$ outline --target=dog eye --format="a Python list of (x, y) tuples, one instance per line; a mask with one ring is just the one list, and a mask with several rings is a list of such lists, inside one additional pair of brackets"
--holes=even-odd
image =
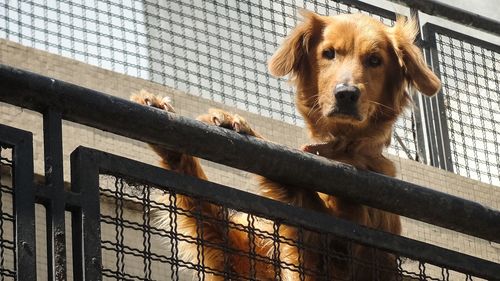
[(376, 55), (370, 55), (367, 62), (368, 62), (368, 65), (372, 67), (376, 67), (380, 65), (381, 65), (382, 61), (380, 57)]
[(331, 60), (335, 58), (335, 50), (331, 49), (327, 49), (323, 51), (323, 57), (329, 60)]

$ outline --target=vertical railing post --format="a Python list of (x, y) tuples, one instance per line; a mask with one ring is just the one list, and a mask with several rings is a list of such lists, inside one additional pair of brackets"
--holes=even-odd
[(71, 173), (72, 191), (80, 194), (81, 204), (81, 208), (77, 211), (73, 212), (73, 249), (80, 251), (74, 257), (74, 261), (75, 272), (81, 272), (84, 276), (74, 280), (85, 280), (89, 281), (102, 280), (101, 271), (102, 262), (101, 253), (100, 207), (99, 180), (99, 171), (95, 154), (81, 147), (75, 150), (71, 155)]
[[(426, 115), (422, 116), (422, 110), (421, 106), (424, 106), (425, 101), (423, 101), (421, 95), (416, 94), (416, 91), (412, 91), (410, 94), (414, 103), (414, 107), (412, 107), (413, 117), (412, 124), (414, 128), (411, 128), (416, 131), (414, 131), (416, 144), (415, 145), (416, 150), (416, 154), (415, 160), (424, 163), (428, 163), (426, 151), (426, 144), (424, 130), (427, 125), (423, 118)], [(419, 33), (416, 40), (419, 42), (423, 42), (422, 36), (422, 32), (420, 26), (419, 11), (411, 8), (410, 11), (410, 15), (413, 19), (417, 21), (417, 25), (419, 28)], [(425, 47), (422, 47), (422, 51), (425, 51)]]
[(50, 189), (51, 196), (50, 200), (46, 202), (47, 228), (47, 251), (49, 255), (47, 264), (48, 276), (49, 280), (60, 281), (66, 280), (66, 249), (65, 226), (65, 203), (62, 148), (62, 124), (61, 113), (50, 109), (44, 113), (43, 119), (45, 170), (46, 185), (44, 188)]
[[(427, 127), (429, 146), (431, 149), (431, 165), (445, 170), (452, 171), (454, 170), (451, 156), (451, 152), (446, 110), (443, 89), (434, 97), (426, 100), (426, 113)], [(424, 40), (427, 46), (426, 57), (427, 62), (438, 77), (442, 78), (439, 65), (439, 58), (436, 43), (436, 34), (429, 27), (426, 23), (423, 27)]]
[(36, 280), (36, 257), (35, 234), (35, 210), (34, 206), (35, 200), (35, 195), (33, 179), (33, 143), (31, 133), (28, 138), (24, 138), (22, 142), (15, 146), (13, 154), (14, 162), (14, 176), (13, 180), (15, 191), (14, 199), (16, 228), (17, 272), (18, 281), (23, 281)]
[(15, 216), (15, 260), (16, 280), (21, 281), (30, 281), (37, 280), (36, 271), (35, 219), (35, 210), (34, 205), (35, 201), (33, 156), (33, 138), (31, 133), (8, 127), (0, 124), (0, 135), (4, 141), (12, 147), (13, 172), (12, 176), (14, 216)]

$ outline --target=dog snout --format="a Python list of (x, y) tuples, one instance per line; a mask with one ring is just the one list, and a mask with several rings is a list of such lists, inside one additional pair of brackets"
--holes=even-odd
[(342, 83), (340, 84), (339, 84), (335, 87), (334, 94), (337, 103), (341, 108), (343, 105), (347, 106), (351, 106), (357, 103), (358, 100), (360, 95), (360, 91), (358, 87)]
[(355, 86), (344, 83), (339, 83), (335, 88), (333, 92), (333, 96), (335, 100), (334, 104), (330, 109), (326, 115), (330, 117), (337, 116), (351, 117), (359, 120), (360, 118), (358, 110), (358, 102), (361, 93), (359, 88)]

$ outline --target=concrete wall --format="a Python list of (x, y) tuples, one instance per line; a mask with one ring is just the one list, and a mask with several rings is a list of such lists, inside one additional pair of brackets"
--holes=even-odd
[[(131, 93), (144, 89), (154, 93), (170, 96), (178, 113), (185, 116), (194, 117), (205, 112), (211, 107), (226, 109), (244, 116), (259, 132), (272, 141), (295, 147), (308, 142), (305, 129), (285, 123), (228, 107), (214, 102), (166, 88), (158, 84), (105, 70), (79, 62), (3, 40), (0, 40), (0, 63), (35, 72), (58, 79), (73, 83), (122, 98), (128, 98)], [(500, 209), (500, 188), (475, 181), (413, 161), (392, 157), (398, 169), (398, 178), (461, 197), (478, 202), (495, 209)], [(65, 178), (69, 181), (69, 154), (80, 144), (156, 165), (158, 159), (148, 148), (146, 144), (77, 124), (64, 122), (63, 126)], [(498, 245), (493, 245), (489, 242), (409, 219), (404, 218), (403, 235), (437, 245), (494, 261), (500, 262), (500, 250)], [(39, 114), (15, 107), (0, 103), (0, 123), (34, 132), (35, 169), (37, 173), (43, 174), (43, 138), (41, 132), (42, 121)], [(247, 173), (213, 163), (204, 162), (209, 178), (213, 181), (252, 192), (256, 188), (251, 176)], [(40, 269), (40, 280), (45, 280), (43, 270)], [(43, 251), (38, 250), (38, 254), (43, 262)], [(41, 213), (39, 222), (44, 221)], [(39, 235), (43, 235), (43, 231), (39, 231)]]

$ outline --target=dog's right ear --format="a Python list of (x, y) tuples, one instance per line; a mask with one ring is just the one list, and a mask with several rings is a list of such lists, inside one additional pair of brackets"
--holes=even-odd
[(407, 19), (400, 17), (397, 21), (395, 25), (391, 28), (392, 32), (392, 39), (395, 50), (401, 65), (409, 82), (413, 84), (419, 92), (428, 96), (436, 95), (442, 86), (440, 80), (427, 65), (419, 48), (413, 43), (418, 32), (419, 28), (416, 20), (412, 19)]
[(299, 11), (303, 17), (303, 21), (299, 24), (285, 40), (277, 51), (270, 59), (268, 63), (269, 72), (273, 75), (279, 77), (299, 71), (310, 49), (310, 46), (315, 38), (320, 37), (325, 23), (323, 17), (312, 12), (303, 9)]

